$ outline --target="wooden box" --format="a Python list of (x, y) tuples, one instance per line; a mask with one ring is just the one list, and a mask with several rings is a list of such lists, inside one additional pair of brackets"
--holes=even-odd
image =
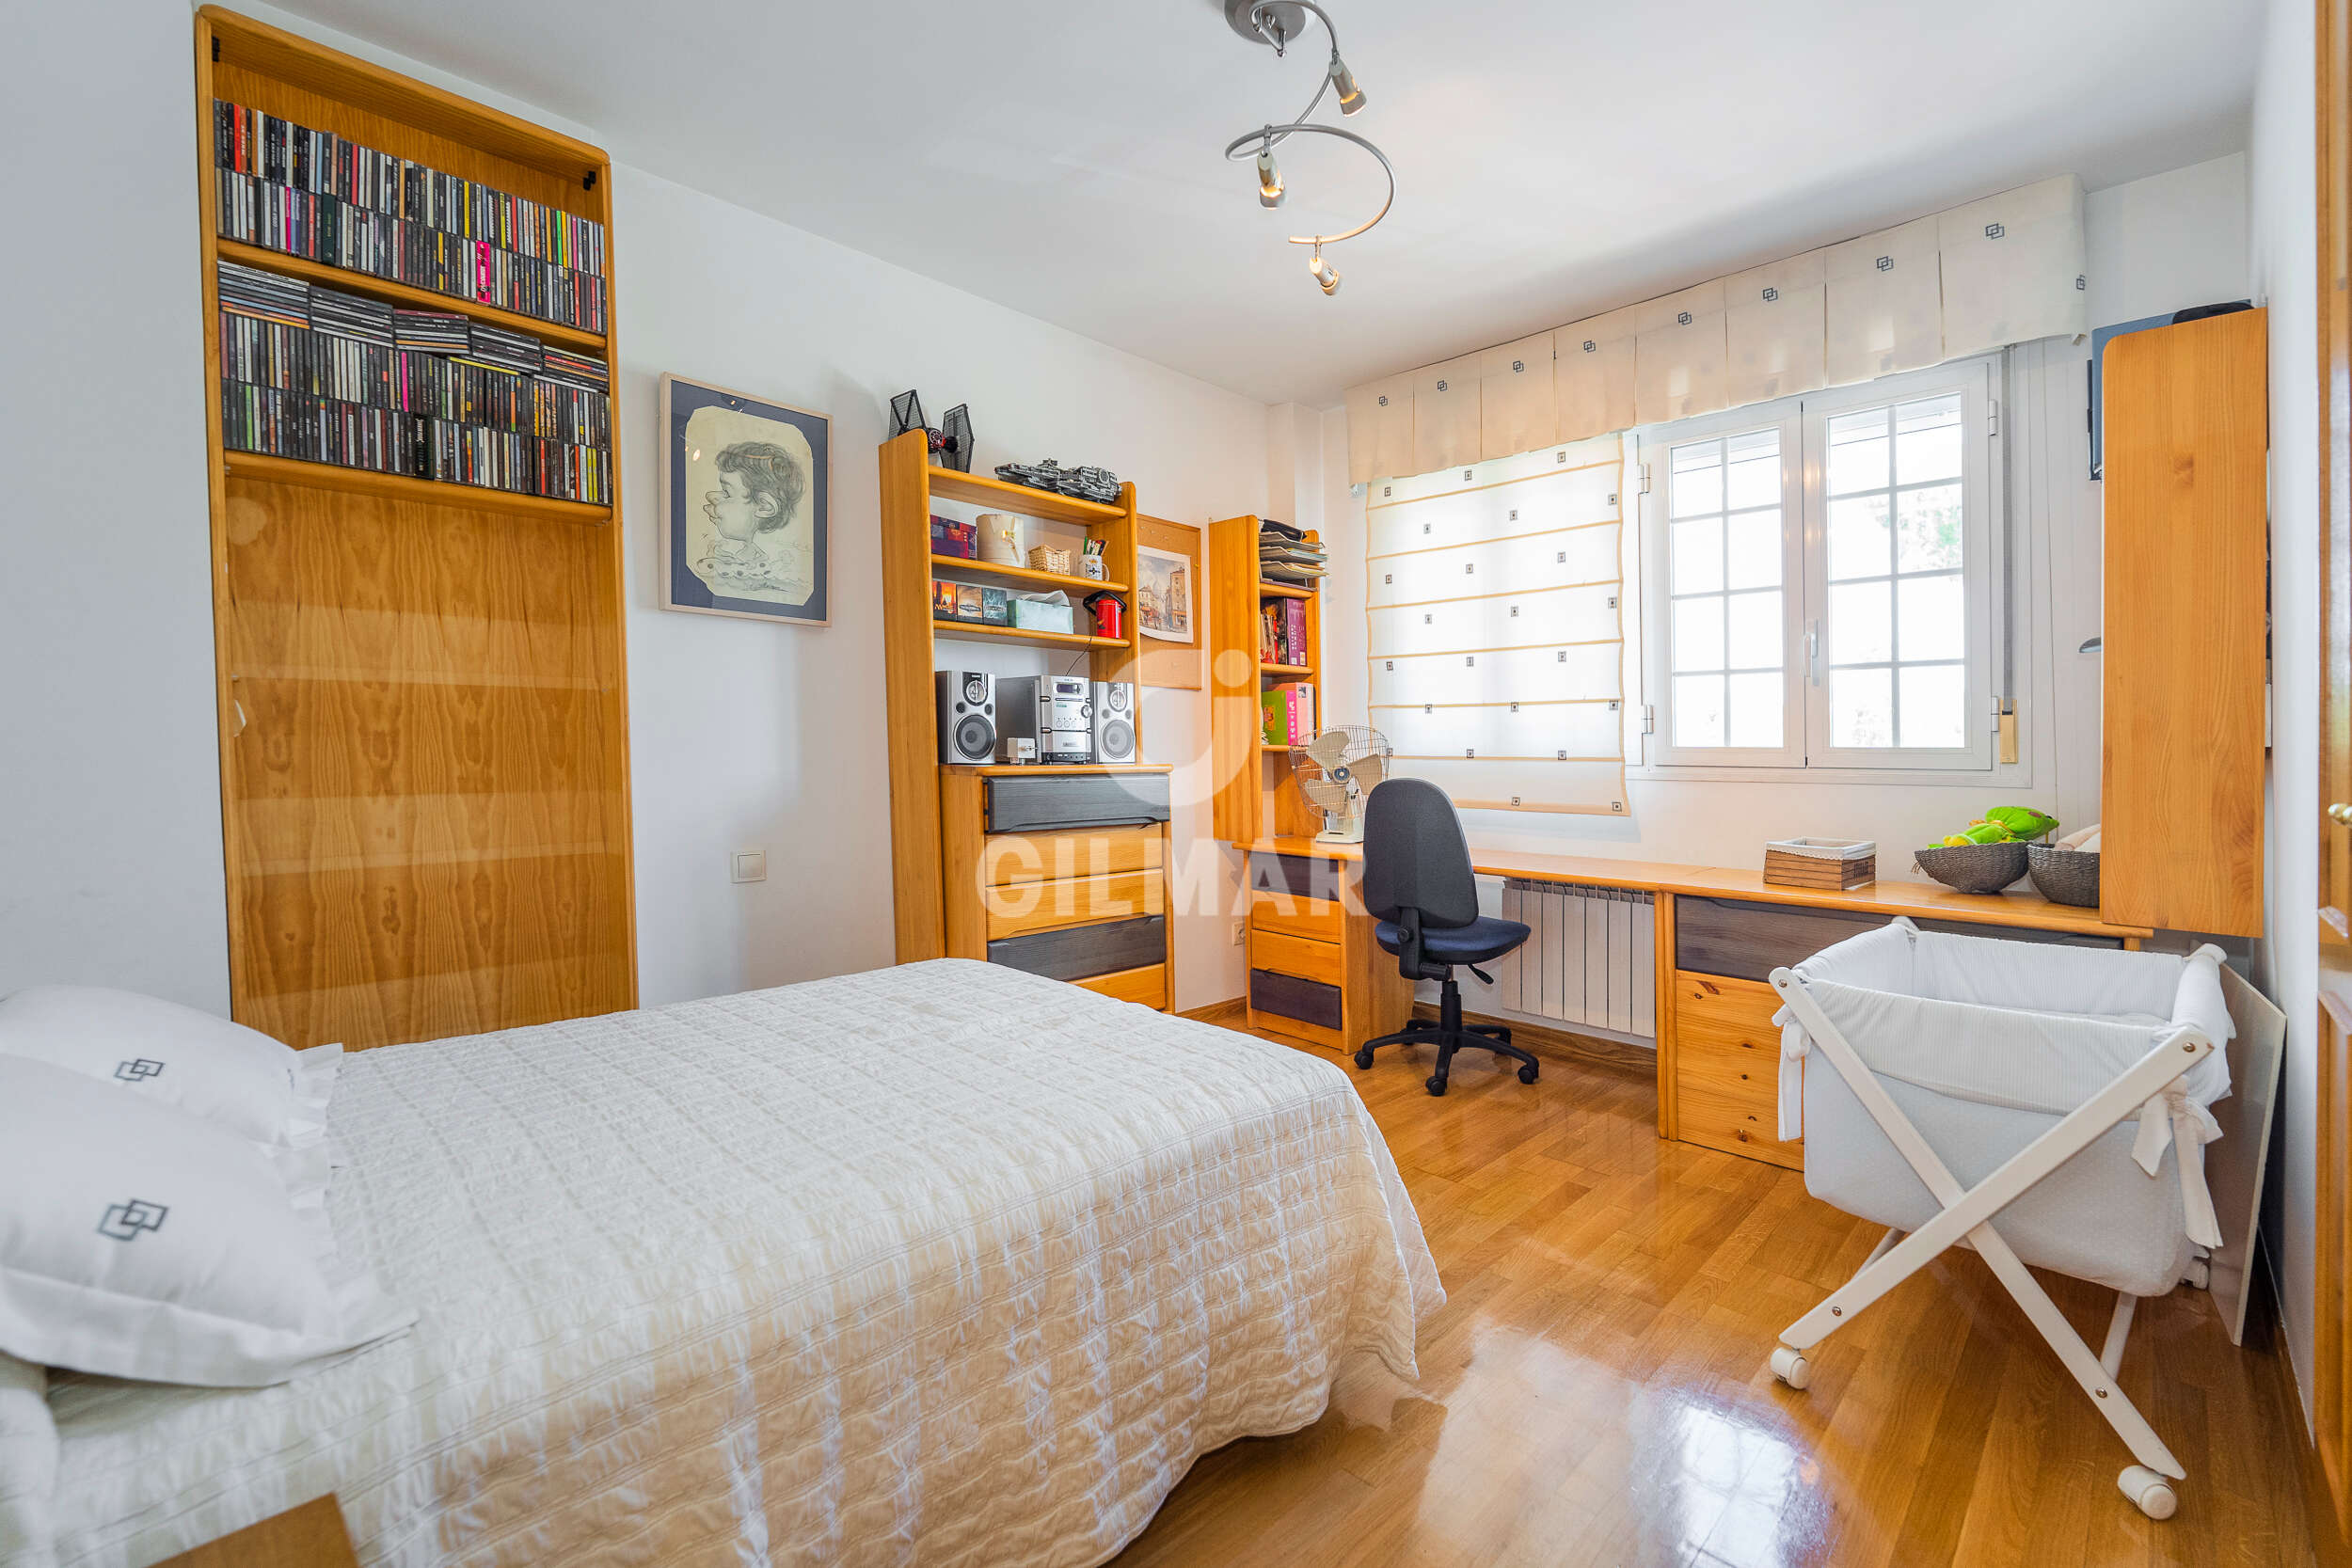
[(1871, 841), (1846, 841), (1817, 839), (1798, 839), (1767, 844), (1763, 878), (1766, 884), (1841, 891), (1869, 884), (1875, 881), (1875, 843)]

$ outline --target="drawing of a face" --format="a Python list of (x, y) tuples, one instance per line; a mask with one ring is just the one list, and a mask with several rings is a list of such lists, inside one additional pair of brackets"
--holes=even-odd
[(754, 495), (740, 472), (731, 471), (721, 474), (719, 487), (707, 492), (703, 511), (720, 534), (738, 545), (751, 540), (765, 527), (776, 527), (777, 504), (774, 497)]

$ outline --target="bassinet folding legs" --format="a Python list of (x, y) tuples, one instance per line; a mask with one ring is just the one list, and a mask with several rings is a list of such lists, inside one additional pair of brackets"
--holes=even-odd
[(1907, 1236), (1892, 1229), (1854, 1276), (1783, 1332), (1770, 1361), (1774, 1374), (1794, 1389), (1809, 1383), (1808, 1350), (1963, 1237), (1982, 1258), (2138, 1462), (2123, 1469), (2118, 1482), (2126, 1497), (2153, 1519), (2169, 1518), (2178, 1502), (2169, 1480), (2185, 1480), (2185, 1470), (2114, 1382), (2136, 1297), (2121, 1295), (2102, 1355), (2093, 1354), (1990, 1222), (1998, 1212), (2214, 1052), (2216, 1043), (2192, 1029), (2160, 1044), (1972, 1188), (1964, 1189), (1790, 971), (1781, 967), (1770, 975), (1776, 992), (1931, 1194), (1941, 1211)]

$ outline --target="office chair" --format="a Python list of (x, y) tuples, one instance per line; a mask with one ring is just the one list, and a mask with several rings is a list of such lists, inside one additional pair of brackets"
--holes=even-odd
[(1475, 966), (1506, 955), (1527, 941), (1531, 928), (1520, 923), (1480, 915), (1467, 841), (1451, 802), (1442, 791), (1425, 780), (1397, 777), (1379, 784), (1367, 800), (1363, 845), (1363, 897), (1381, 948), (1398, 957), (1400, 973), (1410, 981), (1441, 981), (1440, 1017), (1435, 1022), (1414, 1018), (1404, 1029), (1365, 1042), (1353, 1057), (1359, 1069), (1371, 1069), (1376, 1046), (1431, 1041), (1438, 1047), (1436, 1069), (1424, 1085), (1433, 1097), (1445, 1094), (1453, 1056), (1460, 1049), (1476, 1046), (1517, 1060), (1521, 1083), (1535, 1083), (1539, 1070), (1534, 1056), (1512, 1044), (1507, 1026), (1464, 1025), (1454, 965), (1468, 967), (1481, 981), (1494, 982)]

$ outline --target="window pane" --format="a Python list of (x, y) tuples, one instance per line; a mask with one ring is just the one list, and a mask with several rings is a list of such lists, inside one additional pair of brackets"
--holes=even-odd
[(1783, 744), (1785, 687), (1783, 675), (1777, 672), (1731, 674), (1729, 678), (1728, 744), (1738, 747), (1777, 748)]
[(1828, 656), (1830, 664), (1840, 665), (1885, 661), (1893, 657), (1888, 582), (1880, 581), (1834, 585), (1829, 592)]
[(1960, 568), (1963, 564), (1963, 490), (1959, 483), (1899, 493), (1897, 503), (1898, 567), (1904, 572)]
[(1727, 586), (1733, 589), (1776, 587), (1782, 584), (1783, 546), (1780, 512), (1776, 509), (1731, 516), (1724, 521), (1728, 546)]
[(1887, 409), (1882, 408), (1834, 417), (1826, 421), (1828, 448), (1828, 488), (1833, 496), (1888, 485)]
[(1677, 671), (1722, 670), (1724, 651), (1724, 600), (1716, 595), (1675, 601), (1673, 608), (1673, 668)]
[(1671, 484), (1672, 516), (1680, 517), (1723, 511), (1723, 477), (1720, 444), (1711, 442), (1673, 449)]
[(1883, 747), (1893, 744), (1891, 671), (1883, 669), (1834, 670), (1829, 674), (1832, 745), (1839, 747)]
[(1965, 669), (1958, 664), (1903, 668), (1900, 673), (1902, 747), (1961, 748), (1965, 744)]
[(1731, 595), (1727, 601), (1727, 666), (1734, 669), (1780, 669), (1785, 647), (1781, 593), (1774, 590)]
[(1690, 747), (1720, 747), (1724, 743), (1725, 726), (1724, 678), (1721, 674), (1674, 676), (1673, 710), (1676, 745)]
[(1727, 441), (1728, 456), (1726, 504), (1730, 510), (1778, 505), (1783, 496), (1778, 431), (1771, 430), (1732, 437)]
[(1899, 657), (1904, 661), (1963, 658), (1966, 652), (1963, 579), (1958, 574), (1899, 579)]
[(1963, 459), (1960, 395), (1956, 394), (1902, 404), (1896, 409), (1898, 483), (1909, 484), (1961, 476)]
[(1833, 579), (1886, 575), (1890, 569), (1887, 497), (1882, 493), (1832, 500), (1828, 506), (1828, 576)]
[(1718, 592), (1723, 586), (1722, 522), (1712, 516), (1671, 523), (1672, 562), (1669, 593), (1677, 594)]

